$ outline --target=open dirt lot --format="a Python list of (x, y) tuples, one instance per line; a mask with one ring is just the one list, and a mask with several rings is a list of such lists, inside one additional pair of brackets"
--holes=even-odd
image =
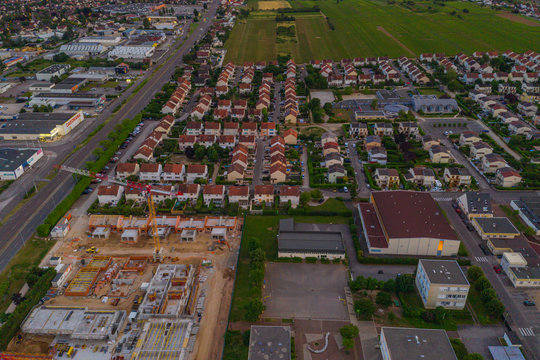
[(271, 263), (266, 266), (265, 287), (262, 294), (266, 308), (263, 317), (268, 318), (321, 319), (348, 320), (348, 313), (344, 301), (345, 296), (344, 288), (347, 284), (347, 276), (346, 269), (343, 265), (323, 264), (305, 264)]
[(535, 27), (540, 26), (540, 22), (533, 19), (526, 18), (526, 17), (516, 14), (504, 12), (505, 13), (501, 13), (497, 14), (497, 16), (519, 23), (526, 25)]
[(273, 10), (285, 8), (289, 8), (292, 6), (286, 1), (279, 0), (275, 1), (260, 1), (258, 2), (258, 6), (259, 10)]

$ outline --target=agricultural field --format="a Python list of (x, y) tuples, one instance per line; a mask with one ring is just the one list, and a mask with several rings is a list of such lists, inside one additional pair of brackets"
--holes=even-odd
[(288, 1), (282, 0), (278, 0), (276, 1), (270, 0), (268, 1), (259, 1), (258, 4), (258, 9), (261, 10), (275, 10), (285, 8), (290, 8), (291, 6)]
[[(279, 42), (276, 33), (277, 23), (275, 19), (276, 11), (252, 11), (247, 19), (239, 20), (226, 44), (228, 52), (225, 60), (240, 63), (246, 61), (269, 60), (276, 59), (277, 55), (289, 54), (298, 62), (307, 62), (313, 59), (378, 56), (416, 56), (423, 52), (442, 52), (450, 55), (460, 52), (471, 53), (475, 51), (504, 50), (524, 51), (529, 49), (540, 51), (540, 23), (520, 16), (477, 6), (466, 2), (453, 2), (436, 3), (429, 1), (420, 1), (406, 7), (398, 3), (390, 5), (386, 1), (354, 0), (344, 0), (338, 3), (332, 0), (295, 0), (289, 2), (293, 9), (311, 8), (316, 5), (321, 9), (321, 13), (305, 12), (286, 14), (295, 17), (296, 38), (285, 42)], [(263, 2), (258, 1), (259, 10)]]

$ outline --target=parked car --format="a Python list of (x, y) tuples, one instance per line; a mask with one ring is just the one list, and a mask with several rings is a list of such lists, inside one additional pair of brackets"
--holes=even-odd
[(530, 300), (526, 300), (522, 303), (526, 306), (535, 306), (535, 302)]
[(502, 271), (501, 267), (498, 265), (494, 265), (496, 266), (493, 266), (494, 271), (498, 274), (500, 274)]
[(94, 190), (90, 187), (87, 187), (83, 192), (83, 194), (89, 194)]
[(479, 246), (482, 251), (485, 255), (489, 255), (489, 250), (485, 244), (479, 244)]

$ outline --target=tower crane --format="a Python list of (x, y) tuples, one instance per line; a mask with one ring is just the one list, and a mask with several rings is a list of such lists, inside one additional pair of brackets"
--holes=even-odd
[(157, 194), (170, 195), (175, 197), (184, 194), (181, 192), (172, 192), (152, 187), (152, 185), (122, 180), (115, 177), (100, 173), (97, 173), (64, 165), (57, 165), (56, 168), (60, 170), (66, 171), (71, 173), (96, 179), (100, 179), (103, 181), (108, 181), (115, 184), (129, 187), (141, 190), (146, 198), (149, 210), (149, 215), (152, 231), (152, 237), (154, 245), (153, 258), (154, 262), (161, 262), (163, 258), (157, 226), (155, 204), (154, 205), (152, 194)]

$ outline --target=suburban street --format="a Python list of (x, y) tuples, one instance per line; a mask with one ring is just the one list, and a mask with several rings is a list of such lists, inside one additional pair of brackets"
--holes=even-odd
[[(92, 160), (92, 152), (98, 145), (100, 141), (104, 140), (117, 124), (126, 118), (133, 118), (149, 103), (165, 82), (169, 80), (174, 72), (176, 65), (181, 64), (184, 55), (189, 52), (193, 45), (206, 34), (211, 25), (219, 3), (214, 1), (200, 20), (199, 27), (182, 44), (182, 38), (168, 52), (169, 56), (164, 56), (161, 61), (147, 71), (146, 77), (142, 78), (129, 89), (134, 89), (147, 78), (146, 84), (106, 123), (104, 127), (83, 146), (66, 159), (65, 165), (79, 168), (84, 166), (87, 161)], [(18, 209), (16, 213), (4, 222), (0, 228), (0, 232), (9, 235), (2, 238), (0, 245), (0, 270), (4, 269), (11, 259), (59, 202), (68, 195), (75, 184), (75, 180), (71, 174), (64, 172), (59, 172), (52, 180), (28, 201)], [(95, 122), (95, 125), (105, 122), (112, 114), (113, 109), (132, 93), (128, 90), (107, 107)], [(72, 151), (78, 143), (86, 137), (90, 130), (89, 129), (80, 136), (79, 140), (63, 144), (64, 148), (57, 150), (58, 159), (62, 159)], [(36, 175), (44, 178), (52, 168), (47, 166), (40, 169)], [(12, 201), (9, 206), (13, 209), (16, 203)]]

